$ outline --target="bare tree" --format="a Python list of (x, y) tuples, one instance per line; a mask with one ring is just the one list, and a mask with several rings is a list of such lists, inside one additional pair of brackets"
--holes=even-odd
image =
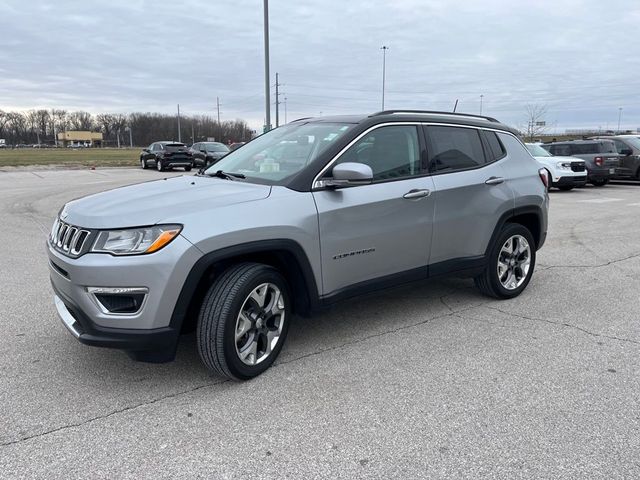
[(525, 132), (526, 132), (525, 136), (528, 141), (534, 141), (535, 138), (545, 133), (547, 129), (545, 118), (547, 114), (547, 109), (546, 105), (528, 104), (526, 107), (526, 118), (527, 122)]

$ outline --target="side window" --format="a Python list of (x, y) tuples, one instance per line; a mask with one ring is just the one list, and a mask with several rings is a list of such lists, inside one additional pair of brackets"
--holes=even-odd
[(193, 144), (191, 148), (195, 151), (199, 151), (200, 147), (200, 144), (198, 143), (194, 143), (196, 144)]
[(489, 146), (489, 153), (493, 161), (500, 159), (506, 156), (506, 151), (500, 140), (495, 132), (491, 131), (485, 131), (483, 132)]
[(622, 150), (629, 148), (621, 141), (616, 139), (612, 140), (614, 141), (617, 153), (622, 153)]
[(428, 145), (430, 172), (450, 172), (479, 167), (486, 163), (481, 140), (478, 130), (471, 128), (440, 126), (428, 126), (426, 129)]
[(554, 145), (550, 146), (549, 151), (552, 155), (559, 156), (571, 156), (571, 149), (569, 145)]
[(348, 162), (364, 163), (372, 168), (374, 181), (381, 181), (417, 175), (421, 174), (420, 148), (418, 138), (417, 127), (402, 125), (381, 127), (373, 130), (359, 140), (353, 145), (341, 156), (336, 164)]

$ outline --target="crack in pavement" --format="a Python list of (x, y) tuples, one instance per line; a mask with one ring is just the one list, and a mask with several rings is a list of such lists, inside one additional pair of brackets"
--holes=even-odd
[(542, 271), (557, 268), (599, 268), (622, 262), (628, 260), (635, 258), (640, 257), (640, 253), (636, 253), (620, 259), (611, 260), (605, 263), (592, 265), (544, 265), (538, 264), (538, 269)]
[(144, 402), (138, 404), (125, 407), (105, 414), (90, 418), (81, 422), (65, 425), (36, 434), (31, 435), (0, 444), (0, 448), (17, 444), (36, 438), (46, 436), (64, 430), (71, 428), (79, 427), (125, 412), (157, 403), (166, 399), (177, 397), (186, 394), (211, 386), (213, 386), (229, 382), (229, 380), (222, 380), (215, 382), (208, 382), (189, 389), (176, 392)]
[[(191, 393), (204, 388), (219, 385), (231, 381), (226, 379), (215, 382), (208, 382), (189, 389), (176, 392), (134, 405), (126, 407), (76, 423), (64, 425), (41, 433), (31, 435), (4, 443), (0, 443), (0, 447), (5, 447), (21, 443), (36, 438), (38, 438), (72, 428), (81, 427), (99, 420), (105, 419), (115, 415), (133, 410), (160, 402), (164, 400)], [(463, 312), (467, 309), (463, 309), (456, 312), (452, 311), (448, 313), (429, 318), (413, 324), (400, 326), (400, 327), (363, 337), (334, 346), (318, 350), (286, 360), (274, 363), (273, 368), (292, 363), (314, 356), (364, 342), (370, 339), (380, 337), (425, 324), (437, 320), (448, 317), (454, 316), (459, 312)], [(468, 307), (468, 309), (476, 308), (478, 305)]]
[[(576, 325), (571, 324), (563, 321), (557, 321), (541, 318), (531, 317), (508, 311), (495, 307), (484, 305), (487, 308), (508, 315), (531, 321), (546, 323), (559, 326), (568, 327), (574, 329), (591, 336), (605, 338), (640, 345), (640, 341), (618, 337), (594, 332), (591, 331)], [(472, 317), (470, 320), (474, 320)]]

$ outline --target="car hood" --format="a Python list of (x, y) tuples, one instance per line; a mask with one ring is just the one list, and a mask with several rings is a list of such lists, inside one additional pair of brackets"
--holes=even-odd
[(86, 228), (118, 228), (151, 225), (162, 222), (165, 218), (179, 218), (181, 214), (190, 213), (200, 210), (210, 210), (219, 207), (262, 199), (269, 196), (272, 187), (267, 186), (209, 177), (181, 176), (122, 187), (81, 198), (67, 203), (61, 213), (61, 219), (68, 223)]
[(557, 156), (547, 157), (539, 156), (535, 156), (534, 158), (539, 161), (544, 163), (551, 162), (565, 161), (565, 162), (569, 161), (574, 162), (580, 162), (585, 163), (584, 159), (578, 157), (570, 156)]

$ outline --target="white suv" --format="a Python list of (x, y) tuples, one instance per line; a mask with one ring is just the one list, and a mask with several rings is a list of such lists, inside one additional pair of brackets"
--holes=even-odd
[(587, 182), (587, 171), (585, 161), (577, 157), (555, 156), (540, 146), (539, 144), (527, 143), (526, 147), (539, 164), (547, 170), (549, 178), (549, 188), (556, 187), (562, 190), (570, 190), (576, 187), (584, 186)]

